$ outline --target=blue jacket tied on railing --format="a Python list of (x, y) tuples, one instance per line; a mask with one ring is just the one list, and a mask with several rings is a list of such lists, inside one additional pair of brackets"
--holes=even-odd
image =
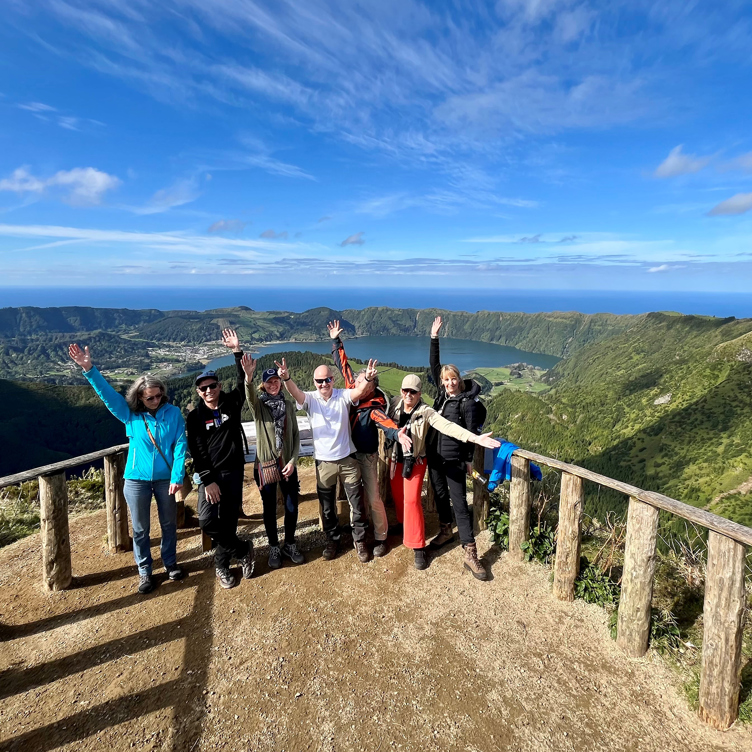
[[(500, 482), (511, 479), (511, 472), (512, 466), (511, 459), (514, 452), (519, 447), (511, 442), (503, 441), (501, 446), (493, 450), (493, 466), (490, 475), (487, 487), (489, 491), (493, 491)], [(542, 480), (542, 473), (539, 467), (533, 463), (530, 463), (530, 473), (532, 478), (536, 480)]]

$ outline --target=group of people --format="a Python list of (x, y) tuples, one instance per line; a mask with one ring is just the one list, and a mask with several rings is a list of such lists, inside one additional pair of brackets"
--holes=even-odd
[[(334, 388), (334, 371), (327, 365), (318, 366), (313, 375), (315, 389), (304, 392), (291, 378), (285, 359), (264, 371), (255, 387), (256, 360), (242, 351), (235, 330), (222, 331), (223, 343), (234, 352), (238, 384), (226, 393), (215, 371), (204, 371), (194, 379), (199, 403), (184, 420), (180, 409), (168, 402), (165, 383), (149, 374), (136, 379), (123, 398), (92, 364), (90, 350), (71, 343), (68, 352), (112, 414), (125, 424), (129, 443), (123, 490), (132, 521), (134, 556), (139, 572), (138, 592), (149, 593), (153, 588), (150, 524), (151, 497), (155, 497), (162, 534), (161, 557), (169, 580), (180, 580), (184, 575), (176, 559), (176, 492), (183, 486), (187, 451), (192, 456), (198, 490), (199, 527), (213, 539), (217, 579), (223, 588), (238, 584), (230, 565), (233, 558), (239, 561), (243, 578), (251, 579), (254, 569), (253, 542), (239, 538), (237, 530), (242, 505), (246, 440), (241, 423), (241, 408), (248, 403), (256, 424), (256, 456), (253, 473), (262, 499), (264, 525), (269, 544), (268, 565), (272, 570), (282, 566), (283, 557), (299, 565), (306, 560), (295, 542), (299, 497), (298, 463), (300, 444), (296, 410), (305, 410), (310, 419), (315, 461), (317, 493), (327, 542), (322, 555), (326, 561), (336, 558), (342, 537), (337, 511), (337, 482), (341, 479), (349, 504), (353, 543), (360, 562), (388, 554), (388, 520), (378, 481), (379, 430), (386, 434), (391, 488), (398, 524), (405, 546), (414, 550), (416, 569), (426, 569), (430, 552), (453, 541), (452, 506), (464, 552), (463, 564), (478, 579), (487, 580), (487, 573), (478, 556), (466, 496), (466, 476), (470, 471), (474, 444), (494, 449), (500, 443), (481, 431), (485, 414), (475, 382), (463, 379), (455, 365), (440, 365), (439, 334), (442, 318), (435, 318), (431, 332), (430, 371), (440, 393), (432, 408), (422, 400), (422, 381), (416, 373), (404, 376), (399, 395), (390, 399), (379, 386), (376, 360), (355, 374), (346, 355), (339, 320), (328, 323), (334, 361), (344, 380), (345, 389)], [(441, 524), (438, 535), (427, 545), (421, 495), (424, 476), (428, 469)], [(284, 542), (280, 547), (277, 526), (278, 489), (284, 500)], [(371, 548), (367, 534), (369, 516), (374, 531)]]

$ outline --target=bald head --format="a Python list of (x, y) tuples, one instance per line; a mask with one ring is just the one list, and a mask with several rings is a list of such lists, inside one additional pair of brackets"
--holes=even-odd
[(334, 378), (331, 368), (327, 365), (320, 365), (314, 372), (314, 382), (319, 395), (326, 401), (332, 396), (333, 390), (333, 382)]
[(331, 368), (327, 365), (321, 365), (315, 369), (314, 374), (314, 379), (321, 379), (333, 376)]

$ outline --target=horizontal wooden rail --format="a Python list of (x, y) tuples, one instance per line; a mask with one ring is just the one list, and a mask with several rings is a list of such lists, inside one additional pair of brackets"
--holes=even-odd
[(35, 468), (13, 475), (2, 477), (0, 479), (0, 489), (32, 480), (34, 480), (39, 477), (57, 473), (127, 450), (129, 445), (127, 443), (88, 454), (75, 457), (70, 459), (44, 466)]
[(599, 474), (578, 466), (522, 449), (516, 449), (513, 454), (550, 467), (551, 467), (615, 490), (659, 509), (663, 510), (725, 536), (745, 545), (752, 546), (752, 529), (706, 511), (658, 493), (644, 490), (629, 484)]

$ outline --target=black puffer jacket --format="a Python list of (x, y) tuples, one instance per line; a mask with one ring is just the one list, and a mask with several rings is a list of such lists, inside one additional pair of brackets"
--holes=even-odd
[[(481, 387), (471, 379), (464, 379), (464, 390), (458, 395), (449, 397), (442, 386), (440, 375), (441, 369), (439, 343), (438, 338), (431, 338), (430, 359), (431, 373), (439, 394), (434, 403), (434, 409), (448, 420), (480, 435), (486, 411), (480, 402)], [(431, 429), (427, 441), (427, 458), (439, 456), (444, 460), (453, 461), (472, 462), (475, 445), (462, 442)]]

